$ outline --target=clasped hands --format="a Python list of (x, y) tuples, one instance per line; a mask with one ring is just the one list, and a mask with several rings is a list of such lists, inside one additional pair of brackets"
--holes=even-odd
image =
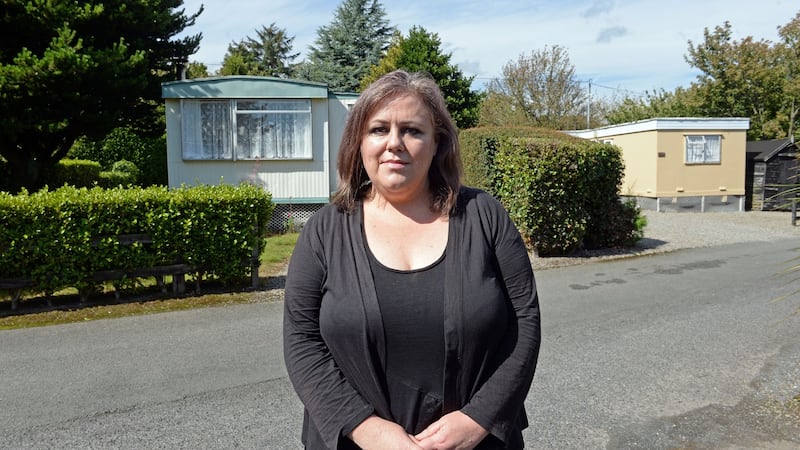
[(460, 411), (455, 411), (445, 415), (417, 435), (408, 435), (402, 427), (392, 422), (373, 416), (368, 418), (353, 430), (349, 437), (364, 450), (374, 449), (386, 450), (391, 449), (418, 450), (471, 450), (481, 442), (488, 434), (486, 430), (468, 416)]

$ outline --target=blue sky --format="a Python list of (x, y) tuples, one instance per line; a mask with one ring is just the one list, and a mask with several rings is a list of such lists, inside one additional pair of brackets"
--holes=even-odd
[[(416, 24), (440, 36), (444, 51), (452, 54), (451, 62), (457, 65), (465, 74), (476, 77), (473, 87), (479, 90), (487, 81), (500, 75), (503, 65), (533, 51), (556, 45), (566, 48), (579, 80), (587, 83), (591, 81), (593, 94), (602, 96), (625, 95), (689, 85), (697, 74), (684, 60), (689, 40), (702, 42), (704, 28), (711, 29), (729, 20), (736, 40), (749, 35), (757, 39), (777, 40), (777, 28), (789, 22), (800, 10), (797, 0), (576, 0), (554, 1), (466, 0), (382, 0), (389, 22), (405, 33)], [(205, 63), (212, 73), (218, 68), (230, 43), (256, 34), (256, 30), (273, 22), (294, 38), (294, 51), (302, 53), (296, 61), (302, 60), (317, 36), (317, 28), (330, 24), (339, 0), (183, 0), (187, 13), (195, 12), (202, 3), (206, 9), (187, 33), (203, 32), (199, 51), (190, 59)]]

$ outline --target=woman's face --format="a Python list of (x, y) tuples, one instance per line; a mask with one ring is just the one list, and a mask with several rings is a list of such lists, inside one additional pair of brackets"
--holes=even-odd
[(380, 102), (367, 120), (361, 143), (361, 158), (367, 174), (372, 183), (373, 195), (378, 195), (390, 201), (405, 202), (428, 194), (428, 172), (436, 152), (437, 144), (432, 115), (426, 106), (415, 94), (403, 94)]

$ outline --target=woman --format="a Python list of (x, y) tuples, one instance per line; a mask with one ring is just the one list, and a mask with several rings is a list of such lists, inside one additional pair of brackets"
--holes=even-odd
[(303, 228), (290, 263), (285, 289), (284, 352), (289, 376), (305, 408), (302, 440), (308, 449), (451, 449), (523, 448), (521, 431), (528, 425), (523, 403), (533, 378), (540, 341), (539, 307), (533, 273), (523, 241), (501, 204), (484, 192), (461, 186), (458, 135), (436, 83), (424, 75), (395, 71), (376, 81), (362, 93), (348, 117), (337, 163), (341, 181), (331, 203), (314, 215)]

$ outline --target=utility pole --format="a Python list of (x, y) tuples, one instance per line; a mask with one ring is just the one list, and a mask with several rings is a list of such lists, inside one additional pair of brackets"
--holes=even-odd
[(592, 99), (591, 88), (591, 80), (589, 80), (588, 83), (588, 96), (586, 112), (587, 127), (586, 128), (587, 130), (591, 128), (590, 122), (591, 114), (591, 103)]

